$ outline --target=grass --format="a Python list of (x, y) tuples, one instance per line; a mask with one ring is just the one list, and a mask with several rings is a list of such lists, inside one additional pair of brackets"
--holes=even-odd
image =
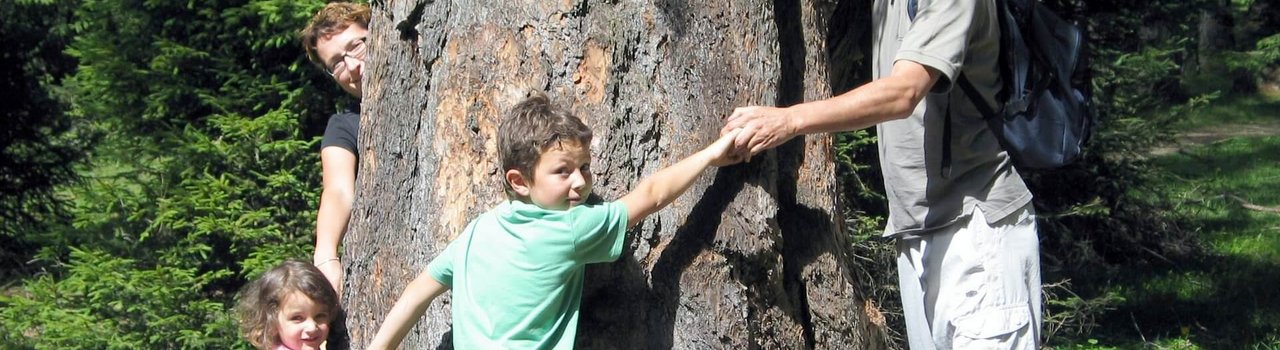
[(1274, 132), (1269, 136), (1230, 136), (1194, 143), (1175, 153), (1157, 157), (1151, 161), (1168, 176), (1169, 193), (1177, 195), (1177, 213), (1196, 231), (1206, 250), (1196, 256), (1175, 258), (1167, 264), (1147, 264), (1139, 266), (1116, 266), (1086, 288), (1119, 296), (1111, 311), (1099, 316), (1097, 329), (1083, 340), (1073, 339), (1054, 340), (1059, 349), (1280, 349), (1280, 135), (1280, 98), (1256, 96), (1223, 99), (1193, 115), (1181, 125), (1189, 131), (1230, 130), (1238, 126), (1261, 126)]
[[(1185, 324), (1194, 324), (1213, 343), (1219, 343), (1241, 349), (1256, 345), (1258, 340), (1280, 338), (1280, 212), (1246, 208), (1246, 204), (1271, 209), (1280, 207), (1280, 143), (1280, 136), (1232, 138), (1159, 160), (1159, 164), (1181, 180), (1173, 183), (1176, 191), (1191, 194), (1181, 211), (1199, 225), (1202, 237), (1210, 249), (1208, 258), (1193, 268), (1175, 272), (1162, 279), (1151, 281), (1156, 285), (1146, 289), (1153, 294), (1176, 295), (1174, 301), (1202, 307), (1203, 315), (1194, 315), (1195, 320), (1181, 320)], [(1164, 288), (1158, 284), (1168, 281)]]
[(1178, 124), (1179, 128), (1186, 130), (1213, 128), (1218, 126), (1267, 124), (1274, 125), (1280, 122), (1280, 96), (1268, 96), (1259, 94), (1244, 96), (1231, 96), (1225, 97), (1194, 113)]

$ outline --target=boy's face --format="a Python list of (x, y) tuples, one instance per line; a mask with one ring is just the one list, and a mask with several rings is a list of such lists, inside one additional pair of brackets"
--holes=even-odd
[[(592, 191), (593, 178), (590, 167), (591, 158), (588, 147), (576, 141), (565, 140), (554, 144), (540, 155), (539, 159), (532, 170), (533, 177), (525, 176), (515, 169), (508, 172), (508, 181), (512, 181), (512, 187), (521, 197), (525, 197), (541, 208), (553, 210), (565, 210), (585, 202)], [(511, 172), (515, 172), (520, 179), (511, 179)]]
[(356, 97), (361, 97), (363, 88), (361, 84), (366, 47), (365, 40), (369, 31), (363, 26), (353, 23), (346, 27), (343, 31), (321, 37), (316, 40), (316, 54), (323, 63), (325, 69), (343, 90)]
[(289, 349), (302, 350), (320, 349), (322, 344), (326, 340), (329, 329), (330, 317), (326, 308), (300, 292), (295, 291), (286, 296), (282, 301), (276, 318), (280, 343)]

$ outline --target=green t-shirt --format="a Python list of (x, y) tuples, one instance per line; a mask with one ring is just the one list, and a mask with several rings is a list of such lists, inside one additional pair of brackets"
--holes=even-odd
[(452, 289), (453, 341), (458, 348), (503, 349), (572, 349), (575, 340), (585, 264), (615, 261), (621, 254), (628, 220), (626, 207), (617, 202), (578, 206), (562, 211), (547, 210), (520, 201), (508, 201), (474, 219), (428, 266), (428, 273), (438, 281)]

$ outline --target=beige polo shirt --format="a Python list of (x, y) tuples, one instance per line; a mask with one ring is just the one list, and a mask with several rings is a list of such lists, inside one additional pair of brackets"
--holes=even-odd
[[(952, 82), (963, 72), (990, 104), (995, 105), (994, 97), (999, 88), (998, 63), (999, 30), (994, 0), (918, 0), (918, 11), (913, 22), (907, 15), (907, 0), (876, 0), (873, 9), (873, 79), (889, 75), (895, 60), (909, 60), (933, 69), (942, 75), (930, 93), (907, 118), (883, 123), (877, 126), (880, 158), (890, 210), (885, 236), (912, 238), (948, 226), (971, 214), (974, 208), (981, 209), (989, 222), (998, 221), (1031, 201), (1031, 195), (980, 114), (960, 88), (952, 89)], [(942, 170), (944, 120), (951, 106), (951, 169), (945, 175)]]

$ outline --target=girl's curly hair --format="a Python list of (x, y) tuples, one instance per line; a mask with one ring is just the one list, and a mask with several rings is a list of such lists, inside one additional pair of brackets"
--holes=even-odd
[(243, 337), (258, 349), (268, 349), (279, 342), (279, 331), (276, 325), (280, 306), (286, 297), (295, 292), (300, 292), (316, 303), (325, 306), (329, 315), (336, 315), (341, 311), (337, 294), (319, 269), (309, 263), (296, 260), (287, 260), (268, 271), (257, 279), (246, 285), (239, 295), (236, 308), (239, 324)]

